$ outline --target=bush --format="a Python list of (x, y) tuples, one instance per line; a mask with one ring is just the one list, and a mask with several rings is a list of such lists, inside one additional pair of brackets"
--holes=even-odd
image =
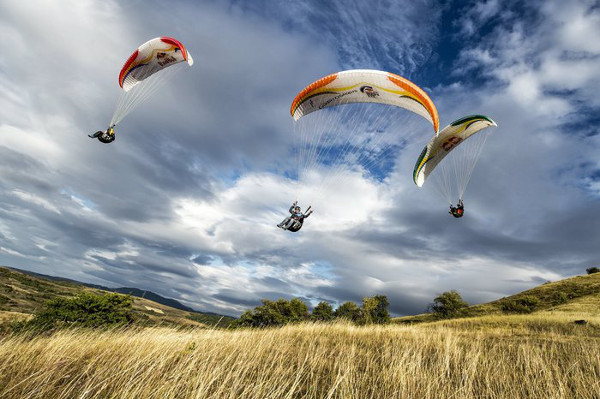
[(434, 302), (429, 306), (429, 310), (437, 316), (441, 318), (450, 318), (460, 316), (465, 308), (466, 309), (468, 305), (462, 298), (460, 294), (455, 290), (451, 290), (443, 293), (434, 299)]
[(596, 267), (589, 267), (591, 268), (587, 268), (586, 271), (588, 275), (591, 274), (598, 273), (600, 272), (600, 268)]
[(566, 293), (562, 292), (555, 292), (552, 296), (552, 304), (554, 305), (558, 305), (566, 303), (569, 301), (569, 297)]
[(539, 298), (532, 296), (523, 296), (523, 297), (509, 301), (502, 305), (502, 310), (506, 312), (519, 313), (530, 313), (534, 311), (539, 302)]
[(55, 328), (61, 328), (74, 326), (95, 328), (130, 324), (133, 320), (131, 313), (132, 305), (132, 301), (131, 297), (118, 294), (105, 294), (99, 295), (88, 293), (82, 293), (75, 297), (67, 298), (58, 298), (48, 301), (32, 320), (26, 323), (25, 327), (32, 327), (36, 329), (48, 330)]

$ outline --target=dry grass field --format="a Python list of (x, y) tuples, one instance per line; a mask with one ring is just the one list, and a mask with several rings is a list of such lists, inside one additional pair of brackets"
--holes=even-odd
[[(17, 398), (600, 398), (600, 316), (587, 313), (544, 312), (525, 316), (488, 316), (414, 325), (398, 325), (358, 327), (347, 324), (304, 324), (264, 330), (180, 330), (165, 328), (106, 331), (62, 331), (49, 336), (26, 337), (10, 335), (0, 338), (0, 398)], [(583, 315), (589, 324), (577, 325), (572, 322)]]

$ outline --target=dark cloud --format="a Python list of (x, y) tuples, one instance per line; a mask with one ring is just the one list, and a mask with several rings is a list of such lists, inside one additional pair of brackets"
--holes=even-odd
[[(0, 5), (4, 60), (0, 72), (0, 247), (0, 263), (110, 286), (133, 286), (170, 296), (198, 309), (236, 314), (267, 299), (300, 297), (309, 302), (360, 302), (366, 295), (387, 294), (394, 314), (421, 313), (438, 293), (457, 288), (470, 303), (494, 299), (551, 280), (579, 273), (597, 261), (597, 238), (600, 228), (597, 119), (598, 65), (600, 50), (593, 41), (577, 41), (575, 27), (590, 37), (598, 37), (598, 11), (580, 3), (540, 2), (531, 20), (496, 2), (474, 2), (465, 13), (453, 13), (450, 6), (427, 1), (405, 4), (383, 1), (359, 3), (214, 1), (199, 5), (193, 2), (98, 3), (81, 1), (35, 4), (10, 0)], [(434, 88), (442, 125), (467, 114), (487, 113), (499, 124), (481, 157), (466, 197), (467, 216), (459, 221), (450, 218), (432, 188), (416, 189), (410, 179), (414, 162), (427, 137), (404, 141), (390, 174), (372, 180), (356, 175), (325, 189), (328, 200), (313, 204), (318, 211), (298, 234), (285, 234), (274, 227), (285, 215), (294, 186), (281, 174), (291, 169), (290, 149), (294, 141), (289, 105), (295, 94), (314, 79), (344, 68), (379, 68), (426, 79), (419, 84)], [(195, 66), (176, 75), (162, 91), (134, 111), (117, 127), (117, 142), (105, 146), (85, 136), (106, 126), (117, 97), (116, 74), (136, 45), (163, 33), (181, 38), (195, 58)]]
[(229, 303), (249, 308), (257, 306), (261, 304), (262, 297), (255, 296), (252, 298), (241, 298), (235, 295), (228, 290), (223, 290), (223, 292), (219, 294), (213, 296), (214, 299), (220, 300)]

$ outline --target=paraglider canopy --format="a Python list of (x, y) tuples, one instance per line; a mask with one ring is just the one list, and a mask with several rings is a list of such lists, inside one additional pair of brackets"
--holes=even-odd
[(412, 128), (412, 118), (420, 124), (423, 118), (432, 125), (435, 133), (438, 129), (439, 121), (437, 109), (425, 91), (409, 80), (392, 73), (376, 70), (357, 69), (338, 72), (324, 77), (308, 85), (296, 95), (291, 104), (290, 113), (294, 121), (295, 144), (293, 154), (296, 158), (297, 172), (289, 175), (298, 177), (296, 199), (307, 193), (309, 201), (316, 205), (329, 187), (335, 187), (338, 183), (359, 173), (377, 179), (382, 179), (390, 172), (398, 150), (407, 144), (414, 135), (421, 134), (421, 129)]
[(414, 182), (418, 187), (422, 186), (427, 178), (441, 161), (454, 149), (464, 141), (478, 132), (490, 126), (497, 126), (495, 122), (486, 116), (480, 115), (473, 115), (458, 119), (434, 136), (423, 150), (415, 166), (413, 177)]
[(427, 94), (417, 85), (402, 77), (388, 72), (373, 70), (357, 70), (343, 71), (326, 76), (309, 85), (296, 96), (291, 106), (291, 114), (295, 121), (308, 114), (326, 108), (343, 104), (356, 103), (378, 103), (399, 106), (422, 116), (431, 122), (436, 133), (439, 126), (439, 117), (435, 106)]
[(495, 122), (487, 116), (479, 115), (471, 115), (456, 120), (435, 135), (423, 149), (415, 165), (413, 173), (413, 180), (418, 187), (422, 186), (431, 174), (432, 186), (437, 189), (444, 198), (451, 204), (456, 194), (461, 201), (465, 191), (488, 135), (481, 131), (492, 126), (497, 126)]
[(191, 67), (193, 64), (193, 59), (181, 42), (175, 39), (168, 37), (158, 37), (150, 40), (139, 47), (129, 58), (124, 65), (119, 75), (119, 86), (126, 92), (136, 85), (150, 76), (166, 68), (181, 62), (186, 61)]
[(109, 126), (115, 126), (135, 108), (149, 97), (181, 69), (193, 65), (193, 60), (191, 55), (181, 42), (173, 38), (164, 36), (152, 39), (137, 48), (124, 64), (118, 76), (118, 84), (122, 90)]

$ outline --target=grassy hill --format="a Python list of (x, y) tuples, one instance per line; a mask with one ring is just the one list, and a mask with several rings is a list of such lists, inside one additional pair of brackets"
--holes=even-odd
[[(83, 292), (106, 293), (106, 290), (89, 286), (70, 280), (28, 273), (0, 266), (0, 323), (15, 320), (25, 320), (29, 318), (41, 308), (46, 301), (59, 297), (71, 297)], [(137, 324), (148, 325), (163, 325), (204, 327), (217, 325), (225, 326), (235, 319), (231, 317), (179, 309), (144, 298), (134, 296), (133, 313)], [(168, 300), (178, 305), (178, 302), (164, 298), (150, 292), (129, 288), (111, 291), (143, 296), (145, 294), (152, 298), (158, 298), (162, 301), (169, 303)]]
[(86, 283), (62, 277), (46, 275), (26, 270), (22, 270), (13, 268), (8, 268), (10, 269), (24, 274), (41, 278), (43, 280), (58, 281), (62, 282), (73, 283), (78, 286), (82, 285), (89, 288), (94, 288), (99, 290), (119, 293), (148, 299), (155, 302), (177, 309), (198, 313), (218, 315), (214, 313), (207, 313), (199, 312), (189, 307), (182, 304), (176, 300), (164, 297), (150, 291), (127, 287), (111, 288), (95, 284)]
[[(535, 314), (539, 313), (560, 312), (564, 313), (600, 316), (600, 272), (588, 275), (578, 276), (554, 282), (549, 282), (523, 292), (487, 303), (469, 306), (460, 317), (476, 317), (525, 313)], [(437, 320), (433, 314), (422, 314), (420, 315), (395, 318), (393, 322), (402, 323), (432, 322)], [(522, 307), (525, 302), (530, 307)]]

